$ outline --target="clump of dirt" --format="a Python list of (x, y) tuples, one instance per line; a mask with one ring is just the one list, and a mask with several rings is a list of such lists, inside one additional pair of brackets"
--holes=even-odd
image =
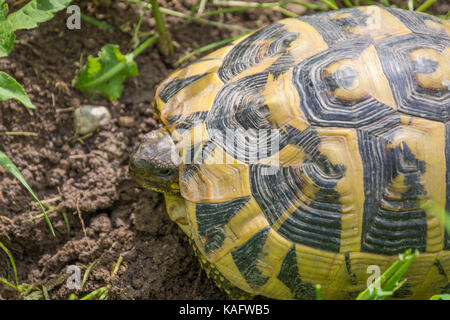
[[(0, 103), (0, 131), (24, 131), (37, 133), (38, 137), (0, 135), (0, 148), (15, 163), (39, 198), (52, 207), (48, 214), (57, 234), (53, 237), (38, 208), (28, 193), (13, 176), (0, 166), (0, 240), (11, 252), (17, 266), (19, 282), (47, 287), (50, 299), (67, 299), (72, 292), (79, 297), (108, 284), (109, 298), (120, 299), (218, 299), (226, 297), (205, 275), (195, 257), (186, 237), (168, 217), (160, 194), (142, 189), (128, 175), (128, 156), (146, 132), (158, 127), (151, 105), (156, 86), (176, 68), (174, 63), (184, 55), (204, 45), (236, 35), (240, 32), (186, 22), (170, 16), (166, 21), (175, 43), (176, 55), (170, 58), (163, 57), (154, 46), (137, 57), (140, 75), (126, 82), (123, 96), (118, 101), (110, 102), (101, 98), (88, 100), (71, 86), (71, 82), (80, 66), (86, 61), (88, 55), (96, 55), (103, 45), (110, 43), (119, 44), (122, 54), (131, 51), (130, 38), (142, 11), (139, 5), (114, 1), (108, 6), (93, 7), (93, 1), (74, 1), (84, 13), (114, 26), (117, 31), (111, 32), (82, 21), (81, 30), (70, 30), (66, 28), (67, 13), (61, 12), (52, 20), (33, 30), (17, 32), (18, 42), (10, 55), (0, 60), (0, 70), (5, 71), (22, 84), (37, 109), (31, 112), (14, 100)], [(88, 138), (81, 139), (73, 129), (72, 110), (82, 104), (107, 106), (112, 115), (112, 122)], [(254, 28), (279, 19), (282, 15), (273, 11), (254, 11), (237, 15), (224, 15), (224, 22)], [(69, 266), (79, 266), (83, 274), (94, 262), (88, 278), (82, 289), (70, 289), (66, 284)], [(187, 13), (195, 1), (161, 1), (162, 6)], [(0, 277), (13, 279), (7, 256), (0, 249)], [(17, 298), (16, 292), (0, 283), (0, 299)], [(154, 30), (155, 22), (148, 11), (143, 20), (141, 31)], [(113, 275), (112, 270), (121, 255), (124, 259)]]

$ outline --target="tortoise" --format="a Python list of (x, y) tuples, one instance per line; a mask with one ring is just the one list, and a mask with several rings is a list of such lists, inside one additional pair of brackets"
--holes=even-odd
[(264, 27), (174, 72), (157, 88), (153, 104), (154, 111), (163, 126), (147, 134), (130, 158), (130, 173), (143, 187), (164, 193), (168, 214), (191, 239), (201, 263), (218, 285), (234, 298), (260, 296), (277, 299), (315, 299), (315, 284), (321, 284), (324, 299), (350, 299), (366, 288), (371, 266), (378, 266), (381, 273), (409, 248), (420, 252), (405, 275), (407, 282), (396, 294), (397, 298), (422, 299), (437, 293), (450, 292), (450, 235), (436, 212), (450, 211), (450, 23), (430, 15), (398, 9), (369, 6), (351, 8), (286, 19)]

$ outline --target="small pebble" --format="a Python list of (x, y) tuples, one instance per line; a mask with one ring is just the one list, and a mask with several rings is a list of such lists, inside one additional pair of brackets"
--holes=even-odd
[(102, 127), (106, 125), (110, 122), (111, 118), (110, 113), (107, 108), (102, 106), (97, 106), (85, 105), (78, 108), (74, 111), (74, 129), (78, 134), (83, 135), (93, 132), (98, 128)]
[(132, 117), (126, 116), (122, 116), (120, 117), (119, 118), (119, 125), (123, 127), (133, 127), (134, 125), (134, 118)]

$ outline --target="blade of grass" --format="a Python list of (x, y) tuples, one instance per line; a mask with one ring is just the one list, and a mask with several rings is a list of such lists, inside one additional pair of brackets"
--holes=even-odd
[(414, 259), (419, 254), (417, 250), (411, 254), (412, 250), (410, 249), (403, 254), (399, 256), (401, 257), (393, 264), (374, 282), (365, 290), (358, 295), (357, 300), (377, 300), (386, 298), (393, 294), (404, 282), (398, 282), (400, 278), (406, 271)]
[(13, 269), (15, 280), (16, 286), (16, 290), (19, 285), (18, 280), (17, 271), (14, 259), (13, 258), (11, 253), (10, 252), (2, 242), (0, 242), (0, 248), (5, 252), (9, 259), (11, 263)]
[(343, 0), (343, 3), (348, 7), (353, 7), (353, 6), (350, 0)]
[(299, 15), (287, 9), (280, 5), (280, 6), (275, 7), (275, 9), (283, 14), (288, 17), (293, 18), (295, 18)]
[(63, 218), (65, 222), (67, 233), (67, 237), (70, 238), (70, 232), (71, 228), (70, 223), (68, 219), (67, 215), (65, 211), (62, 211)]
[(156, 26), (160, 39), (160, 45), (159, 47), (161, 52), (165, 55), (173, 55), (174, 51), (173, 45), (171, 39), (171, 37), (161, 13), (160, 7), (157, 0), (150, 0), (151, 4), (152, 14), (155, 20)]
[(436, 0), (428, 0), (426, 1), (415, 10), (415, 11), (420, 12), (426, 12), (426, 11), (432, 4), (436, 2)]
[(390, 2), (389, 4), (389, 0), (380, 0), (381, 3), (386, 7), (391, 7)]
[(319, 0), (326, 5), (331, 9), (334, 10), (338, 10), (339, 8), (336, 4), (329, 0)]
[(106, 288), (101, 294), (98, 299), (99, 300), (105, 300), (107, 297), (109, 292)]
[(80, 13), (80, 17), (85, 21), (99, 28), (107, 30), (112, 32), (116, 30), (117, 29), (113, 26), (105, 22), (101, 21), (98, 20), (92, 17), (86, 15), (82, 13)]
[(47, 288), (43, 285), (42, 288), (42, 292), (45, 300), (50, 300), (50, 299)]
[(54, 237), (56, 236), (52, 225), (42, 204), (24, 178), (18, 169), (14, 164), (4, 153), (0, 151), (0, 164), (4, 167), (18, 179), (36, 201), (40, 207), (45, 217), (45, 219), (49, 227), (51, 232)]
[(69, 296), (68, 300), (77, 300), (77, 296), (73, 293), (72, 292)]
[(368, 5), (376, 5), (377, 3), (371, 0), (362, 0), (363, 4)]
[(121, 254), (118, 259), (115, 264), (114, 263), (111, 273), (112, 277), (113, 276), (117, 273), (121, 264), (123, 260), (123, 256)]
[(100, 262), (100, 258), (95, 260), (88, 266), (88, 267), (85, 272), (83, 276), (82, 282), (81, 284), (81, 288), (83, 288), (87, 280), (92, 269)]
[(195, 15), (195, 13), (200, 5), (200, 2), (203, 0), (197, 0), (195, 4), (190, 8), (190, 15), (193, 16)]
[(316, 300), (323, 300), (321, 288), (321, 285), (317, 284), (315, 287), (316, 296)]
[(108, 291), (106, 289), (106, 287), (101, 287), (81, 298), (79, 299), (82, 300), (89, 300), (96, 297), (98, 295), (100, 295), (104, 293), (104, 291)]
[(331, 4), (332, 2), (337, 8), (338, 6), (335, 0), (330, 0)]
[(247, 33), (243, 34), (242, 34), (229, 38), (215, 42), (202, 47), (188, 54), (180, 59), (176, 62), (176, 65), (178, 65), (190, 58), (198, 54), (209, 50), (225, 44), (233, 41), (242, 37), (246, 35)]
[(303, 2), (297, 1), (287, 1), (283, 3), (286, 4), (294, 4), (296, 5), (305, 7), (311, 10), (318, 11), (327, 11), (327, 9), (321, 7), (315, 4)]
[(140, 41), (139, 38), (139, 33), (143, 20), (144, 17), (147, 10), (147, 9), (148, 8), (144, 7), (134, 31), (131, 41), (134, 50), (137, 46), (138, 46)]
[(11, 132), (6, 131), (4, 132), (0, 132), (0, 135), (18, 136), (38, 136), (38, 134), (33, 132), (17, 132), (19, 131)]
[(402, 258), (404, 263), (401, 264), (401, 265), (395, 272), (387, 281), (383, 289), (383, 290), (395, 292), (395, 290), (399, 288), (397, 284), (399, 280), (409, 267), (410, 265), (413, 261), (418, 255), (419, 254), (417, 250), (412, 254), (405, 254), (399, 259), (402, 260)]
[(450, 300), (450, 294), (439, 294), (441, 295), (436, 295), (432, 296), (429, 300)]
[(6, 280), (7, 279), (0, 278), (0, 283), (2, 283), (8, 286), (17, 291), (19, 291), (18, 287), (15, 286)]

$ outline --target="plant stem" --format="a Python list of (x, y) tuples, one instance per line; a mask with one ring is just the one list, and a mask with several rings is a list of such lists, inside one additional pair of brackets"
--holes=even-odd
[(139, 33), (147, 8), (144, 8), (142, 12), (139, 20), (135, 28), (134, 33), (132, 39), (133, 48), (135, 49), (139, 44)]
[(198, 13), (200, 15), (204, 12), (206, 5), (206, 0), (201, 0), (199, 4)]
[(2, 283), (16, 290), (17, 291), (19, 291), (18, 288), (6, 280), (2, 278), (0, 278), (0, 283)]
[(148, 47), (157, 41), (158, 41), (159, 37), (160, 36), (153, 36), (145, 41), (139, 46), (131, 53), (132, 57), (134, 58), (137, 56)]
[(33, 132), (21, 132), (17, 131), (11, 132), (5, 131), (7, 132), (0, 132), (0, 135), (18, 136), (38, 136), (38, 134)]
[(185, 61), (195, 55), (214, 48), (219, 46), (233, 41), (242, 37), (246, 35), (247, 33), (243, 34), (242, 34), (226, 39), (216, 42), (209, 44), (194, 51), (188, 54), (177, 61), (176, 64), (177, 65)]
[(157, 0), (150, 0), (151, 3), (152, 13), (155, 20), (157, 30), (160, 37), (159, 47), (161, 52), (165, 55), (173, 55), (174, 50), (169, 31), (168, 31), (161, 13)]
[[(161, 7), (160, 9), (161, 13), (162, 13), (180, 18), (190, 21), (215, 26), (221, 28), (229, 29), (234, 30), (238, 30), (242, 32), (249, 32), (253, 30), (246, 28), (240, 26), (230, 25), (195, 17), (179, 12)], [(151, 4), (138, 0), (121, 0), (127, 2), (131, 2), (139, 4), (148, 8), (151, 8)]]

